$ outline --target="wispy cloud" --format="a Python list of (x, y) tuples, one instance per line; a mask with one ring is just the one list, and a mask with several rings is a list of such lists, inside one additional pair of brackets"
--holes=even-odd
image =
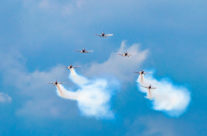
[(174, 83), (164, 79), (158, 80), (149, 74), (144, 77), (144, 82), (140, 82), (140, 75), (139, 78), (137, 80), (139, 88), (139, 90), (145, 93), (147, 93), (148, 90), (147, 89), (142, 87), (143, 86), (147, 86), (151, 85), (156, 88), (151, 90), (152, 97), (153, 109), (166, 112), (170, 115), (174, 116), (178, 116), (184, 112), (188, 105), (190, 101), (190, 94), (187, 88), (186, 88), (182, 86), (175, 85)]
[(12, 100), (12, 99), (9, 95), (2, 92), (0, 92), (0, 103), (11, 102)]
[[(16, 98), (21, 99), (22, 104), (23, 103), (21, 107), (16, 111), (18, 115), (22, 116), (35, 117), (47, 117), (47, 118), (51, 117), (55, 117), (64, 118), (67, 116), (73, 117), (77, 115), (78, 115), (78, 111), (72, 103), (67, 103), (67, 105), (62, 101), (55, 96), (55, 91), (52, 91), (52, 87), (48, 83), (49, 81), (60, 80), (64, 81), (68, 77), (65, 77), (66, 72), (63, 65), (54, 66), (54, 67), (44, 71), (37, 70), (33, 71), (28, 71), (25, 65), (26, 60), (25, 59), (19, 52), (15, 51), (12, 52), (6, 53), (0, 53), (0, 57), (4, 58), (4, 62), (0, 65), (0, 69), (2, 73), (3, 79), (5, 84), (17, 88), (14, 90), (18, 91), (17, 95), (15, 95)], [(70, 106), (70, 108), (69, 109), (66, 107)]]
[[(139, 47), (141, 46), (138, 44), (132, 44), (131, 46), (127, 47), (125, 41), (122, 41), (120, 48), (115, 52), (111, 54), (109, 58), (105, 61), (101, 63), (93, 63), (89, 69), (88, 70), (87, 74), (90, 75), (107, 75), (114, 76), (120, 80), (123, 81), (128, 82), (133, 80), (135, 75), (133, 72), (140, 68), (141, 64), (143, 63), (147, 56), (148, 52), (148, 50), (141, 50)], [(127, 49), (128, 53), (132, 55), (133, 56), (127, 57), (123, 57), (117, 54), (120, 53), (125, 52)]]
[(27, 7), (31, 7), (31, 6), (37, 9), (37, 8), (45, 10), (46, 12), (53, 13), (57, 13), (61, 15), (68, 15), (72, 14), (75, 10), (82, 8), (86, 0), (74, 0), (70, 1), (62, 0), (64, 1), (52, 0), (23, 0), (23, 2), (26, 8)]

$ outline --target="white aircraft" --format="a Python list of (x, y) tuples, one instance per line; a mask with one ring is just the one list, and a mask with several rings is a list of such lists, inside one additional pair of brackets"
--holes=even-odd
[(57, 87), (58, 91), (59, 91), (60, 95), (62, 95), (62, 91), (59, 85), (64, 83), (62, 82), (58, 82), (57, 80), (54, 82), (49, 82), (49, 84), (51, 84)]
[(63, 84), (63, 82), (58, 82), (57, 80), (54, 82), (49, 82), (49, 84), (51, 84), (55, 86), (57, 86), (59, 84)]
[(152, 73), (150, 72), (146, 72), (143, 70), (139, 71), (134, 73), (138, 73), (140, 76)]
[(113, 36), (113, 34), (106, 34), (103, 32), (100, 34), (95, 34), (98, 36), (102, 38), (105, 38)]
[(143, 87), (148, 89), (147, 97), (148, 99), (152, 99), (151, 90), (152, 89), (156, 89), (156, 87), (152, 87), (151, 85), (147, 86), (140, 85)]
[(92, 53), (94, 51), (90, 50), (87, 50), (84, 48), (80, 50), (78, 50), (76, 51), (84, 54), (85, 53)]
[(70, 66), (66, 66), (65, 65), (66, 69), (71, 70), (72, 69), (79, 68), (79, 66), (68, 65)]
[(128, 57), (133, 56), (127, 52), (127, 51), (123, 53), (122, 53), (117, 54), (124, 57)]
[(139, 71), (134, 73), (138, 73), (139, 75), (139, 79), (140, 83), (144, 83), (144, 75), (151, 73), (152, 72), (146, 72), (143, 70)]

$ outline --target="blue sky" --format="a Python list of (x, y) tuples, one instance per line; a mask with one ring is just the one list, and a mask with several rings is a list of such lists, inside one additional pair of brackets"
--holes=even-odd
[[(0, 54), (1, 58), (0, 73), (0, 92), (5, 94), (3, 101), (0, 96), (0, 135), (7, 136), (44, 136), (48, 135), (55, 136), (63, 136), (67, 135), (74, 136), (103, 136), (107, 135), (120, 136), (181, 136), (185, 135), (194, 136), (198, 135), (203, 136), (207, 135), (207, 121), (206, 90), (207, 74), (206, 70), (207, 28), (206, 8), (207, 2), (203, 0), (193, 1), (184, 0), (180, 1), (176, 0), (172, 1), (162, 0), (155, 1), (151, 0), (107, 0), (103, 1), (87, 0), (2, 0), (0, 3)], [(67, 81), (67, 87), (76, 88), (68, 79), (68, 73), (63, 69), (63, 65), (69, 64), (82, 65), (78, 72), (87, 77), (94, 78), (100, 78), (106, 76), (114, 79), (121, 84), (116, 93), (112, 95), (110, 106), (115, 115), (115, 119), (98, 119), (82, 115), (75, 101), (65, 100), (58, 97), (53, 86), (48, 86), (48, 81), (58, 80)], [(142, 68), (155, 70), (155, 77), (159, 79), (164, 78), (168, 78), (177, 85), (185, 86), (191, 92), (191, 101), (186, 111), (180, 117), (172, 117), (165, 113), (153, 110), (151, 102), (144, 98), (144, 94), (138, 91), (136, 80), (137, 76), (133, 74), (136, 68)], [(141, 59), (130, 60), (128, 67), (116, 59), (111, 59), (110, 56), (119, 49), (124, 40), (128, 48), (135, 44), (139, 45), (139, 49), (137, 53)], [(74, 51), (83, 47), (94, 50), (94, 54), (90, 54), (86, 57)], [(113, 37), (106, 39), (100, 39), (94, 35), (103, 31), (109, 33), (114, 33)], [(113, 65), (108, 72), (105, 67), (112, 63)], [(115, 65), (122, 67), (116, 69)], [(102, 67), (101, 72), (97, 69)], [(111, 60), (116, 60), (114, 64)]]

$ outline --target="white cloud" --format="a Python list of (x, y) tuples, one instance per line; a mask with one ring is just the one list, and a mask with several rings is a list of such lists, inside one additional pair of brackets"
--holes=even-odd
[[(141, 45), (137, 44), (134, 44), (128, 47), (127, 49), (125, 41), (122, 41), (121, 46), (116, 52), (112, 53), (110, 57), (105, 61), (101, 63), (93, 63), (86, 73), (89, 75), (107, 75), (114, 76), (120, 80), (123, 81), (128, 82), (134, 80), (134, 76), (137, 75), (133, 73), (138, 70), (146, 58), (148, 53), (148, 50), (140, 50), (139, 46)], [(133, 56), (127, 57), (123, 57), (119, 55), (118, 54), (118, 53), (126, 51), (126, 50)]]
[(4, 93), (0, 92), (0, 103), (11, 102), (12, 100), (12, 98), (8, 95)]
[(11, 86), (14, 86), (18, 92), (16, 96), (19, 100), (20, 98), (24, 104), (17, 110), (17, 114), (22, 116), (27, 115), (25, 116), (40, 117), (60, 117), (64, 118), (69, 116), (73, 117), (79, 114), (72, 102), (66, 103), (55, 95), (56, 93), (53, 86), (47, 83), (54, 80), (65, 81), (67, 78), (66, 73), (64, 66), (60, 65), (54, 67), (50, 69), (45, 71), (41, 71), (37, 70), (30, 72), (25, 68), (25, 59), (17, 52), (10, 52), (6, 54), (4, 53), (0, 53), (0, 57), (4, 58), (4, 60), (1, 64), (0, 69), (2, 72), (5, 84), (7, 84)]
[(63, 1), (55, 0), (23, 0), (23, 2), (25, 6), (25, 7), (29, 8), (34, 7), (36, 9), (38, 8), (50, 13), (57, 13), (61, 15), (71, 15), (75, 10), (80, 9), (82, 8), (85, 3), (86, 0), (72, 0), (68, 1), (64, 0)]
[[(19, 94), (21, 94), (25, 97), (27, 98), (24, 105), (19, 109), (18, 109), (17, 113), (18, 115), (22, 115), (44, 117), (63, 117), (67, 116), (67, 114), (64, 113), (68, 113), (68, 114), (69, 115), (75, 116), (69, 113), (74, 113), (76, 111), (74, 105), (73, 107), (71, 103), (66, 104), (62, 101), (59, 100), (55, 95), (54, 87), (52, 85), (48, 84), (48, 82), (57, 80), (62, 81), (66, 81), (64, 77), (66, 73), (63, 66), (57, 66), (52, 68), (48, 71), (43, 71), (25, 72), (19, 71), (13, 72), (7, 82), (13, 82), (13, 85), (20, 91)], [(16, 77), (15, 79), (11, 79), (12, 77)], [(70, 108), (67, 107), (70, 106)]]

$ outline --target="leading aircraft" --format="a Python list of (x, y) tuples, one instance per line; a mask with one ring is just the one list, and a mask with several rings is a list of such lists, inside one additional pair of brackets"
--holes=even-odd
[(100, 34), (95, 34), (98, 36), (102, 38), (105, 38), (113, 36), (113, 34), (106, 34), (103, 32)]
[(84, 54), (85, 53), (92, 53), (94, 51), (90, 50), (87, 50), (84, 48), (80, 50), (78, 50), (76, 51)]

